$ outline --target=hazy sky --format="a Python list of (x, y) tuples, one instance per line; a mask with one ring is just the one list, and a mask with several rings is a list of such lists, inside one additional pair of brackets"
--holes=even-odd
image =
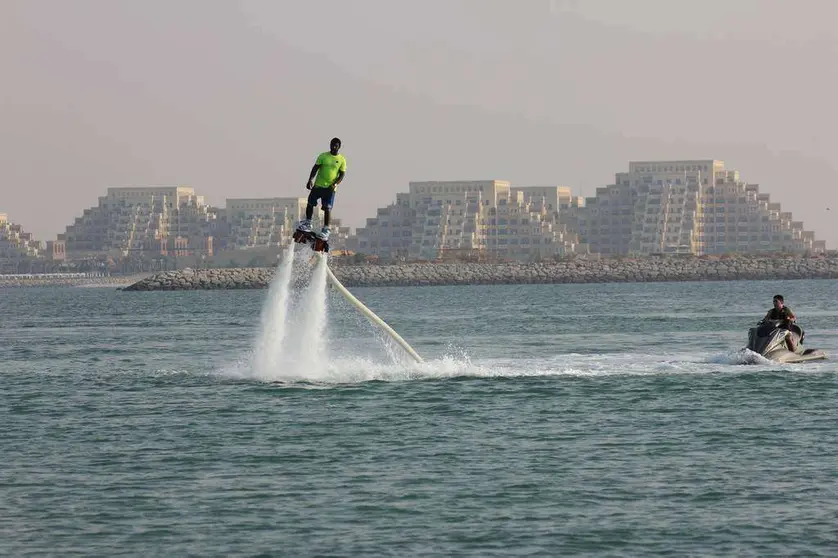
[(223, 206), (226, 197), (305, 196), (304, 185), (314, 159), (334, 135), (342, 138), (349, 169), (336, 198), (335, 216), (357, 227), (408, 188), (409, 180), (504, 178), (516, 185), (567, 185), (588, 196), (635, 160), (717, 158), (739, 171), (834, 248), (838, 248), (838, 29), (838, 1), (822, 0), (365, 0), (0, 0), (0, 210), (42, 239), (51, 239), (111, 186), (187, 183), (214, 204)]

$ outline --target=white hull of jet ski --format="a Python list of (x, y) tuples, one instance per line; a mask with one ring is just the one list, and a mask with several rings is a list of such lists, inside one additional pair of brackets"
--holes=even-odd
[[(750, 328), (748, 334), (748, 349), (772, 361), (783, 363), (798, 363), (827, 359), (826, 353), (820, 349), (804, 349), (802, 345), (805, 337), (805, 331), (795, 324), (788, 327), (783, 327), (783, 320), (769, 321), (763, 320), (754, 327)], [(790, 334), (793, 339), (796, 350), (791, 352), (787, 343), (787, 338)]]

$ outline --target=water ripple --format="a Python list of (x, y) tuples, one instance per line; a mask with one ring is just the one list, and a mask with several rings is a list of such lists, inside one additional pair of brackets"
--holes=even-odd
[[(782, 285), (743, 282), (688, 285), (590, 285), (359, 290), (358, 294), (427, 357), (424, 365), (397, 364), (372, 328), (330, 295), (328, 373), (325, 377), (259, 377), (250, 365), (263, 293), (252, 291), (121, 296), (103, 289), (16, 290), (0, 297), (0, 414), (3, 463), (0, 476), (0, 554), (13, 556), (74, 555), (473, 555), (477, 556), (544, 555), (831, 555), (838, 546), (834, 527), (838, 514), (838, 432), (835, 428), (838, 373), (834, 359), (808, 365), (776, 365), (740, 351), (751, 314)], [(808, 340), (837, 355), (838, 282), (796, 282), (797, 313), (811, 316)], [(729, 300), (731, 322), (698, 323), (684, 311), (695, 300)], [(581, 325), (559, 318), (552, 299), (561, 300), (564, 316), (591, 316)], [(627, 321), (638, 303), (643, 310)]]

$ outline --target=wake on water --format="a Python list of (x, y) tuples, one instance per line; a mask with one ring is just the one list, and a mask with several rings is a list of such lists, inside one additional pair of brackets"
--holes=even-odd
[(387, 361), (377, 360), (369, 356), (348, 353), (330, 354), (330, 333), (328, 327), (327, 282), (327, 256), (315, 252), (313, 267), (309, 251), (295, 252), (295, 242), (284, 251), (278, 272), (272, 281), (261, 314), (261, 326), (253, 351), (249, 358), (226, 370), (227, 375), (270, 382), (293, 383), (352, 383), (377, 380), (387, 381), (468, 376), (527, 375), (504, 370), (489, 369), (473, 366), (467, 354), (454, 352), (439, 359), (418, 364), (409, 359), (403, 350), (379, 330), (373, 330), (371, 334), (386, 356)]
[(269, 382), (348, 383), (375, 380), (392, 380), (469, 375), (467, 370), (472, 367), (467, 357), (450, 356), (429, 363), (417, 364), (409, 360), (401, 349), (378, 330), (373, 335), (387, 357), (387, 362), (377, 361), (367, 355), (330, 354), (330, 339), (328, 325), (327, 256), (315, 252), (312, 265), (311, 253), (307, 251), (296, 253), (293, 241), (284, 252), (278, 271), (271, 283), (261, 315), (260, 331), (250, 358), (227, 371), (230, 375), (251, 378)]
[[(372, 381), (389, 381), (470, 377), (593, 376), (719, 373), (719, 365), (759, 365), (758, 370), (748, 366), (751, 371), (785, 369), (790, 365), (779, 365), (745, 348), (713, 356), (663, 355), (611, 354), (566, 354), (528, 359), (502, 359), (475, 365), (465, 351), (450, 348), (446, 355), (420, 364), (413, 362), (402, 349), (378, 328), (370, 329), (370, 340), (378, 348), (379, 356), (374, 356), (375, 349), (356, 342), (340, 348), (341, 339), (331, 339), (328, 323), (329, 314), (326, 255), (305, 250), (296, 253), (293, 241), (284, 252), (278, 271), (271, 283), (261, 314), (260, 330), (249, 358), (225, 370), (225, 375), (269, 382), (301, 384), (339, 384)], [(359, 328), (372, 326), (358, 314)]]

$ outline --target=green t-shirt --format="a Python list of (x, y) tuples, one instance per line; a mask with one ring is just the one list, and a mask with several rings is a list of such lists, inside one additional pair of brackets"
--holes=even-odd
[(346, 172), (346, 161), (343, 155), (333, 155), (329, 152), (323, 152), (317, 158), (316, 165), (320, 165), (314, 184), (315, 187), (331, 187), (337, 178), (339, 171)]

